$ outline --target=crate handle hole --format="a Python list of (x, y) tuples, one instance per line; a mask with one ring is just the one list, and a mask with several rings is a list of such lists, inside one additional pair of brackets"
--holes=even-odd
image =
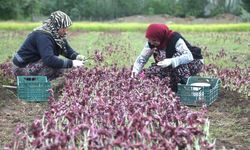
[(23, 78), (28, 81), (33, 81), (37, 79), (34, 77), (26, 77), (28, 78)]

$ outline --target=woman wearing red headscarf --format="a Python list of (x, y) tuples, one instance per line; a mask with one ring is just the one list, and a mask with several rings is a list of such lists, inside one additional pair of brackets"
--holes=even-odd
[(203, 58), (201, 54), (201, 49), (197, 47), (193, 46), (183, 38), (181, 34), (168, 29), (168, 27), (164, 24), (150, 24), (147, 29), (146, 34), (147, 42), (141, 53), (137, 58), (134, 64), (132, 72), (132, 78), (140, 73), (150, 57), (153, 55), (155, 61), (150, 68), (146, 70), (146, 76), (150, 76), (155, 75), (161, 78), (170, 77), (170, 86), (173, 91), (177, 92), (177, 84), (180, 83), (185, 84), (189, 76), (195, 75), (202, 70), (203, 62)]

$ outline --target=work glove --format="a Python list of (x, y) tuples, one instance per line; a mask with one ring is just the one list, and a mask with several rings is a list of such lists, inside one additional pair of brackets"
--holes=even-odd
[(73, 66), (74, 67), (82, 67), (84, 65), (84, 61), (78, 60), (72, 60)]
[(83, 55), (77, 55), (76, 60), (78, 60), (85, 61), (86, 59), (87, 58)]
[(169, 59), (164, 59), (164, 60), (157, 63), (157, 65), (163, 67), (164, 68), (170, 66), (172, 63), (172, 58), (167, 58)]

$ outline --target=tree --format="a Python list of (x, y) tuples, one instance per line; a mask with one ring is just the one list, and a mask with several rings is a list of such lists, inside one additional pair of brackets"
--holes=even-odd
[(141, 1), (139, 0), (125, 0), (127, 1), (121, 0), (117, 0), (117, 4), (118, 8), (119, 16), (128, 16), (138, 14), (142, 11)]
[(208, 3), (208, 1), (206, 0), (198, 0), (200, 1), (194, 0), (179, 0), (178, 3), (179, 7), (183, 10), (179, 13), (185, 17), (185, 16), (189, 16), (202, 17), (204, 16), (204, 12), (205, 8)]
[(13, 19), (17, 19), (19, 15), (19, 10), (20, 10), (15, 0), (1, 0), (0, 11), (0, 15), (1, 13), (0, 17), (1, 17), (0, 19), (6, 20)]
[(241, 1), (245, 10), (250, 11), (250, 0), (41, 0), (0, 0), (0, 19), (8, 20), (12, 19), (16, 19), (35, 20), (35, 17), (45, 16), (49, 16), (53, 11), (59, 10), (63, 11), (69, 15), (73, 20), (97, 20), (99, 21), (113, 19), (115, 18), (133, 15), (164, 14), (168, 14), (172, 16), (178, 16), (182, 17), (191, 16), (197, 17), (212, 16), (216, 15), (220, 13), (228, 12), (236, 14), (241, 9), (240, 5)]
[(22, 4), (19, 4), (21, 7), (23, 11), (22, 14), (23, 12), (23, 17), (28, 18), (32, 19), (30, 20), (32, 21), (36, 21), (36, 17), (40, 16), (41, 14), (40, 15), (41, 6), (41, 2), (38, 0), (21, 0), (20, 3)]
[(41, 2), (41, 13), (46, 16), (50, 15), (51, 13), (52, 12), (58, 9), (56, 7), (57, 1), (55, 0), (44, 0), (42, 4)]
[(176, 2), (172, 0), (146, 0), (144, 5), (145, 5), (144, 9), (144, 13), (149, 14), (173, 14), (173, 13), (175, 9), (175, 4)]
[(248, 0), (242, 0), (243, 6), (243, 8), (249, 12), (250, 12), (250, 1)]

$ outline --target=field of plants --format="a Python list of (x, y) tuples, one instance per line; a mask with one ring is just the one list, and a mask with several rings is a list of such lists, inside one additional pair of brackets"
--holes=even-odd
[[(184, 26), (180, 29), (182, 34), (193, 44), (201, 47), (205, 60), (205, 68), (200, 75), (208, 77), (214, 76), (220, 78), (222, 82), (219, 98), (209, 107), (189, 107), (182, 105), (178, 96), (168, 88), (168, 79), (147, 78), (142, 74), (137, 78), (130, 78), (131, 68), (136, 58), (146, 41), (144, 37), (143, 28), (137, 30), (122, 30), (127, 32), (104, 30), (102, 28), (90, 31), (83, 31), (77, 28), (77, 23), (69, 34), (69, 42), (74, 49), (86, 56), (91, 58), (84, 68), (76, 68), (67, 71), (63, 77), (51, 83), (56, 84), (62, 81), (62, 85), (53, 87), (48, 103), (27, 103), (17, 99), (15, 90), (6, 89), (1, 86), (0, 95), (0, 147), (7, 149), (113, 149), (233, 149), (248, 150), (250, 143), (249, 137), (250, 105), (249, 101), (250, 91), (250, 44), (249, 40), (250, 34), (248, 29), (241, 29), (239, 33), (237, 28), (230, 32), (226, 29), (216, 32), (220, 27), (214, 27), (213, 32), (206, 32), (194, 31)], [(14, 77), (10, 75), (11, 69), (9, 59), (18, 48), (29, 32), (25, 29), (15, 31), (5, 28), (0, 31), (0, 85), (10, 85), (15, 84)], [(147, 68), (153, 60), (151, 58), (145, 68)], [(178, 24), (174, 28), (178, 30)]]

